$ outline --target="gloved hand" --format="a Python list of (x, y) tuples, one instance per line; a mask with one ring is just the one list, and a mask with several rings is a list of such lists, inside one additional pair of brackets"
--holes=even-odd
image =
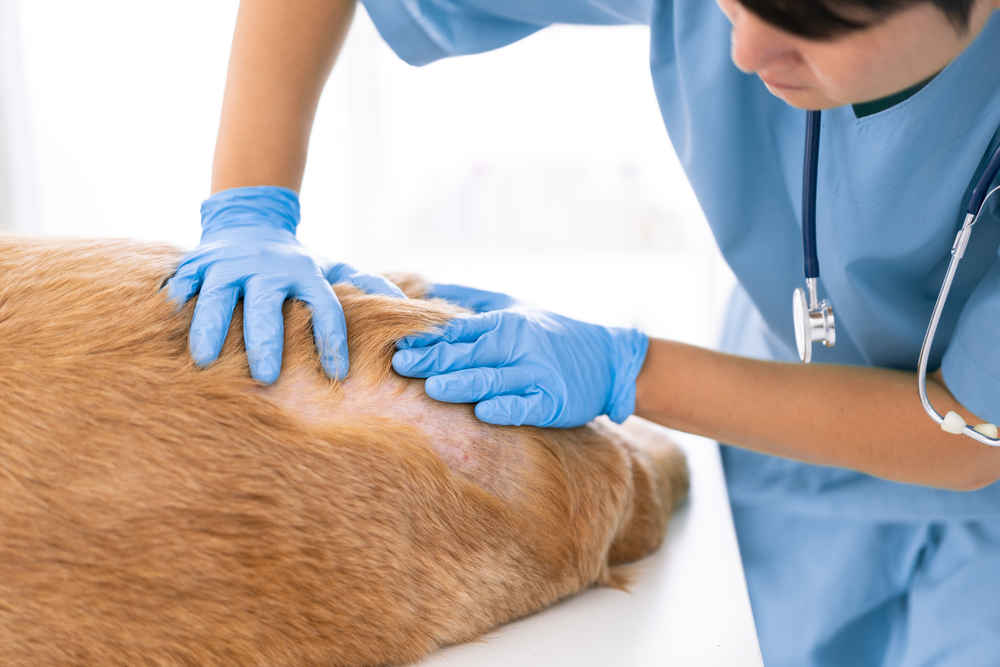
[(402, 292), (386, 280), (361, 274), (341, 263), (323, 271), (294, 237), (299, 220), (299, 201), (296, 192), (282, 187), (262, 186), (235, 188), (218, 192), (201, 204), (203, 234), (200, 245), (183, 259), (166, 285), (169, 298), (179, 306), (200, 291), (189, 332), (189, 350), (195, 362), (202, 367), (216, 361), (228, 331), (237, 299), (244, 298), (244, 337), (251, 375), (263, 383), (275, 382), (280, 373), (284, 338), (283, 301), (290, 296), (306, 302), (312, 311), (313, 334), (323, 369), (330, 376), (341, 380), (349, 370), (345, 316), (328, 280), (351, 282), (362, 289), (402, 297)]
[(517, 300), (503, 293), (482, 290), (455, 284), (433, 283), (427, 295), (428, 298), (440, 298), (477, 313), (480, 313), (512, 307), (519, 304)]
[(579, 426), (604, 413), (620, 424), (634, 411), (636, 379), (645, 359), (649, 337), (635, 329), (611, 328), (577, 321), (550, 312), (522, 309), (508, 309), (457, 318), (446, 324), (441, 332), (408, 337), (399, 341), (391, 364), (403, 376), (426, 378), (425, 391), (430, 397), (444, 402), (476, 402), (475, 413), (480, 420), (493, 424), (568, 427)]

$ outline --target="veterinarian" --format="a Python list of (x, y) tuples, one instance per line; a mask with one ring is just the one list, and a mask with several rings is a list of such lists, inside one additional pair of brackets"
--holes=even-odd
[[(392, 364), (400, 374), (426, 378), (426, 393), (442, 401), (476, 403), (476, 416), (489, 423), (571, 427), (605, 414), (618, 422), (633, 414), (724, 442), (723, 459), (741, 552), (765, 662), (769, 665), (903, 665), (972, 666), (1000, 664), (1000, 448), (946, 432), (926, 416), (916, 393), (918, 353), (970, 194), (1000, 139), (1000, 0), (512, 0), (364, 0), (388, 45), (412, 65), (503, 46), (554, 23), (642, 23), (651, 25), (651, 71), (665, 124), (723, 254), (739, 281), (728, 308), (720, 352), (517, 307), (505, 296), (459, 287), (439, 287), (437, 293), (481, 312), (450, 323), (441, 333), (401, 341)], [(315, 104), (352, 16), (349, 0), (244, 0), (240, 11), (215, 162), (212, 196), (203, 204), (203, 242), (182, 264), (168, 287), (179, 302), (199, 294), (190, 335), (191, 354), (203, 365), (217, 356), (237, 299), (243, 295), (250, 371), (266, 383), (279, 376), (282, 333), (281, 303), (291, 296), (312, 306), (317, 346), (327, 372), (341, 378), (348, 370), (343, 317), (328, 283), (339, 279), (398, 296), (393, 285), (345, 266), (319, 267), (295, 240), (300, 182)], [(938, 411), (954, 411), (971, 425), (1000, 421), (1000, 217), (995, 199), (985, 206), (953, 285), (929, 359), (928, 395)], [(799, 364), (789, 296), (803, 281), (802, 222), (812, 199), (802, 193), (807, 110), (820, 110), (815, 212), (820, 294), (836, 311), (836, 345), (812, 349), (812, 364)]]

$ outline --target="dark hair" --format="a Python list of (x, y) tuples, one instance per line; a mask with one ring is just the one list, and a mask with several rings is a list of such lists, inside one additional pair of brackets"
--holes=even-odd
[(974, 0), (738, 0), (742, 5), (767, 22), (786, 31), (803, 37), (820, 39), (836, 37), (852, 31), (865, 28), (878, 23), (897, 11), (922, 2), (930, 2), (944, 13), (958, 31), (967, 30), (969, 17)]

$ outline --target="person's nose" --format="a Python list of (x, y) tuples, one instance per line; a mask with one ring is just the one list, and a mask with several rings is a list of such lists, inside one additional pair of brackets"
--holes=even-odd
[(787, 34), (767, 23), (744, 8), (737, 8), (729, 15), (733, 25), (731, 39), (731, 58), (736, 67), (747, 74), (775, 68), (781, 68), (786, 62), (790, 65), (794, 63), (796, 51)]

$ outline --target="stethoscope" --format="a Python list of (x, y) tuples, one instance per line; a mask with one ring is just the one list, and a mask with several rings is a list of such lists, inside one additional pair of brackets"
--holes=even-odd
[[(818, 300), (817, 283), (819, 268), (816, 246), (815, 223), (816, 190), (821, 112), (807, 111), (802, 195), (803, 223), (803, 249), (806, 290), (797, 287), (793, 294), (793, 311), (796, 343), (800, 359), (804, 363), (811, 362), (813, 342), (821, 342), (826, 347), (833, 347), (836, 341), (835, 322), (832, 306), (825, 300)], [(963, 225), (956, 236), (951, 251), (951, 258), (928, 325), (920, 352), (918, 366), (918, 391), (922, 405), (929, 416), (947, 432), (966, 435), (984, 444), (1000, 447), (997, 428), (994, 424), (981, 424), (974, 427), (968, 426), (960, 415), (951, 410), (944, 417), (934, 409), (926, 395), (926, 379), (928, 359), (934, 337), (958, 264), (965, 252), (973, 227), (984, 210), (987, 200), (1000, 190), (1000, 186), (988, 189), (1000, 169), (1000, 145), (994, 152), (970, 196)]]

